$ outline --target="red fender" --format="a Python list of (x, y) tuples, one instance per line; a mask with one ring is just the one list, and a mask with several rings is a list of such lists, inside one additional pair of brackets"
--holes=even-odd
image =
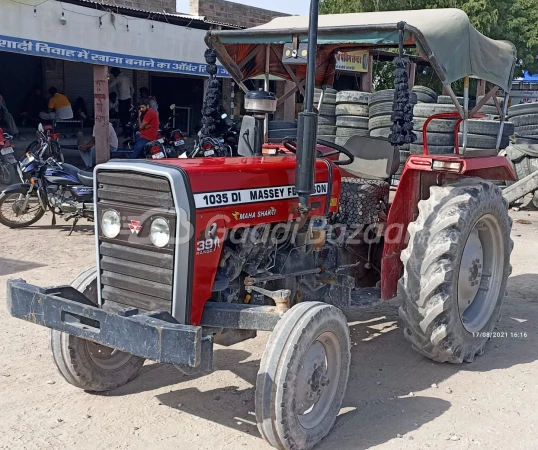
[[(507, 158), (498, 156), (490, 157), (464, 158), (458, 155), (411, 155), (407, 162), (403, 172), (388, 216), (385, 234), (385, 244), (381, 268), (381, 296), (383, 300), (389, 300), (396, 297), (398, 281), (402, 275), (402, 263), (400, 259), (401, 252), (408, 246), (408, 235), (407, 230), (409, 223), (415, 220), (418, 213), (418, 201), (429, 198), (429, 188), (433, 185), (442, 183), (446, 178), (476, 177), (488, 180), (518, 180)], [(440, 161), (460, 164), (460, 168), (454, 171), (438, 170), (432, 170), (433, 161)]]

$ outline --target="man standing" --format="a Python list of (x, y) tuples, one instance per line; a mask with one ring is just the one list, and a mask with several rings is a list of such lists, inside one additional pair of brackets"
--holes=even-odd
[(40, 112), (39, 117), (43, 120), (48, 120), (52, 121), (56, 119), (65, 120), (73, 119), (73, 112), (71, 104), (66, 96), (58, 92), (58, 90), (54, 87), (49, 88), (50, 99), (48, 105), (48, 110), (45, 112)]
[[(95, 157), (95, 137), (96, 131), (94, 125), (93, 133), (92, 137), (88, 143), (79, 147), (80, 154), (88, 170), (91, 170), (95, 165), (96, 158)], [(114, 129), (113, 125), (109, 122), (109, 130), (108, 128), (109, 138), (110, 152), (114, 152), (117, 151), (118, 145), (118, 138)]]
[(113, 78), (109, 81), (109, 91), (115, 91), (118, 96), (119, 119), (122, 126), (122, 132), (125, 133), (126, 126), (129, 120), (129, 111), (131, 107), (134, 89), (130, 79), (121, 73), (120, 69), (116, 68), (112, 68), (110, 72)]
[(17, 127), (14, 119), (11, 113), (8, 111), (6, 103), (2, 95), (0, 95), (0, 117), (6, 124), (10, 134), (15, 138), (18, 138), (25, 141), (25, 138), (21, 136)]
[(157, 114), (149, 105), (149, 100), (143, 100), (140, 105), (138, 114), (139, 118), (139, 123), (140, 135), (135, 143), (131, 157), (133, 159), (144, 158), (145, 154), (145, 147), (148, 143), (157, 139), (159, 124), (159, 119)]

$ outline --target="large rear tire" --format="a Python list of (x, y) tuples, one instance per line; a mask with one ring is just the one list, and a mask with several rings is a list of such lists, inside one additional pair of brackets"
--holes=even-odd
[(257, 378), (255, 398), (256, 418), (259, 430), (263, 438), (274, 447), (283, 450), (309, 450), (328, 434), (336, 419), (346, 390), (350, 363), (350, 342), (349, 331), (345, 317), (338, 308), (319, 302), (304, 302), (294, 307), (286, 313), (274, 330), (268, 342), (262, 358)]
[[(136, 377), (145, 360), (141, 358), (56, 330), (51, 330), (51, 347), (54, 361), (60, 373), (68, 382), (74, 386), (87, 391), (101, 392), (112, 390), (125, 384)], [(95, 267), (82, 273), (71, 285), (85, 295), (91, 301), (97, 305), (97, 272)]]
[(399, 293), (404, 301), (399, 313), (405, 325), (404, 334), (416, 350), (434, 361), (455, 363), (472, 362), (476, 354), (482, 354), (486, 343), (500, 316), (500, 311), (505, 295), (507, 280), (511, 272), (510, 255), (513, 245), (510, 236), (512, 222), (508, 214), (508, 206), (498, 187), (482, 180), (470, 178), (441, 186), (430, 187), (430, 199), (419, 202), (419, 215), (417, 220), (409, 225), (409, 245), (402, 255), (404, 274), (399, 284)]

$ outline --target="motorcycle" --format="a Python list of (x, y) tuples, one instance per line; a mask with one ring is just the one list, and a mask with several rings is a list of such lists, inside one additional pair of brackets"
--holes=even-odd
[(175, 113), (176, 105), (172, 104), (169, 109), (173, 112), (166, 123), (161, 126), (162, 131), (160, 133), (160, 137), (164, 140), (165, 148), (167, 149), (167, 153), (172, 154), (172, 150), (179, 155), (183, 154), (185, 151), (185, 136), (183, 132), (178, 128), (174, 128), (174, 121), (177, 116)]
[(123, 143), (123, 148), (132, 149), (139, 135), (139, 129), (138, 110), (132, 106), (129, 112), (130, 118), (126, 125), (125, 129), (122, 131), (126, 138)]
[(8, 185), (13, 183), (16, 175), (15, 168), (14, 168), (17, 162), (14, 156), (14, 150), (10, 142), (13, 137), (8, 134), (3, 132), (3, 131), (0, 127), (0, 183)]
[[(233, 147), (227, 142), (227, 133), (232, 128), (227, 125), (229, 130), (219, 137), (201, 137), (195, 145), (194, 150), (188, 155), (184, 154), (185, 156), (181, 155), (179, 156), (184, 158), (187, 157), (191, 158), (200, 157), (230, 157), (234, 156)], [(227, 114), (224, 114), (220, 117), (223, 121), (227, 119)]]
[(36, 132), (36, 140), (29, 144), (26, 151), (36, 155), (46, 143), (48, 145), (47, 150), (48, 156), (64, 163), (64, 157), (59, 140), (61, 136), (61, 133), (52, 133), (53, 128), (52, 125), (46, 125), (44, 126), (40, 123)]
[(53, 213), (52, 225), (56, 225), (56, 215), (63, 216), (66, 221), (73, 220), (70, 236), (79, 220), (83, 217), (93, 222), (94, 216), (93, 193), (93, 173), (82, 171), (74, 166), (60, 162), (51, 157), (43, 159), (48, 150), (48, 144), (45, 142), (37, 153), (27, 152), (17, 168), (23, 183), (10, 185), (0, 195), (0, 223), (10, 228), (21, 228), (29, 226), (40, 220), (48, 209)]
[[(239, 142), (240, 124), (239, 122), (231, 120), (226, 118), (226, 122), (227, 128), (226, 132), (224, 134), (224, 140), (227, 145), (231, 148), (232, 154), (233, 156), (237, 156)], [(225, 113), (222, 117), (227, 116)]]

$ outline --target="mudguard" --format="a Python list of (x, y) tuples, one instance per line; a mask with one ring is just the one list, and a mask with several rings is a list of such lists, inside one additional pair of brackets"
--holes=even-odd
[[(465, 158), (458, 155), (411, 155), (408, 159), (400, 180), (388, 217), (385, 233), (385, 243), (381, 268), (381, 296), (383, 300), (390, 300), (397, 295), (398, 281), (402, 274), (403, 265), (400, 259), (401, 252), (407, 247), (408, 239), (407, 227), (418, 215), (418, 201), (428, 198), (430, 186), (443, 182), (445, 178), (476, 177), (488, 180), (518, 180), (507, 158), (498, 156), (488, 157)], [(461, 164), (458, 171), (433, 170), (433, 161), (438, 161)]]
[[(2, 194), (6, 194), (19, 193), (26, 194), (28, 191), (31, 185), (23, 183), (18, 183), (20, 184), (14, 184), (9, 186), (2, 191)], [(34, 191), (34, 196), (36, 193), (36, 191)]]

